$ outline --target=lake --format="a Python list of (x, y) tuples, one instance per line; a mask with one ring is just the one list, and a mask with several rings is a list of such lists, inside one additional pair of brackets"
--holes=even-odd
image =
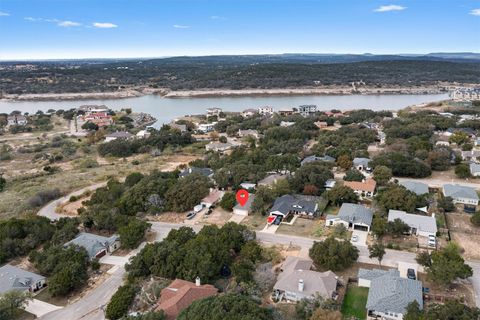
[(431, 95), (310, 95), (288, 96), (252, 96), (218, 97), (169, 98), (153, 95), (121, 99), (95, 100), (42, 101), (26, 101), (14, 102), (0, 101), (0, 112), (8, 113), (14, 110), (33, 113), (39, 110), (45, 111), (49, 109), (68, 109), (86, 104), (103, 104), (115, 110), (130, 107), (135, 111), (149, 113), (159, 120), (157, 124), (167, 123), (175, 118), (187, 115), (204, 113), (208, 107), (219, 107), (226, 111), (241, 111), (248, 108), (256, 108), (260, 106), (271, 106), (275, 109), (294, 107), (304, 104), (316, 104), (319, 110), (329, 110), (333, 109), (346, 110), (365, 108), (375, 110), (397, 110), (413, 105), (449, 99), (448, 94), (433, 94)]

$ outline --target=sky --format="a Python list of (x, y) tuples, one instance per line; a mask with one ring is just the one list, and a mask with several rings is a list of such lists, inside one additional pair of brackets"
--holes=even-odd
[(480, 0), (387, 0), (383, 1), (371, 0), (0, 0), (0, 60), (153, 57), (194, 55), (307, 53), (372, 53), (377, 54), (451, 52), (480, 52)]

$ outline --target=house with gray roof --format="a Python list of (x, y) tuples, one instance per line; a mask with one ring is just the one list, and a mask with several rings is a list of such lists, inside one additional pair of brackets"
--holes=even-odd
[(347, 203), (343, 203), (337, 215), (327, 215), (326, 220), (326, 227), (334, 226), (339, 224), (343, 224), (347, 229), (355, 230), (370, 231), (372, 221), (373, 217), (373, 213), (370, 209), (358, 204)]
[(286, 300), (289, 301), (299, 301), (303, 299), (313, 299), (317, 296), (321, 296), (325, 299), (330, 299), (335, 297), (338, 282), (336, 274), (331, 271), (321, 272), (310, 270), (313, 264), (312, 260), (289, 256), (282, 265), (282, 271), (279, 275), (277, 281), (274, 286), (274, 295), (278, 301)]
[(212, 178), (214, 174), (214, 172), (213, 170), (209, 168), (190, 167), (185, 169), (179, 174), (180, 179), (181, 178), (185, 177), (191, 174), (197, 173), (207, 177), (210, 178)]
[(45, 286), (46, 282), (46, 278), (42, 276), (22, 269), (8, 264), (0, 267), (0, 295), (13, 290), (18, 290), (23, 292), (27, 291), (32, 292), (39, 290)]
[(112, 253), (120, 247), (120, 241), (119, 236), (115, 235), (109, 237), (105, 237), (97, 235), (91, 233), (81, 232), (77, 237), (70, 241), (64, 244), (65, 247), (72, 245), (77, 245), (77, 246), (85, 248), (90, 258), (91, 259), (100, 258), (108, 253)]
[(275, 200), (274, 204), (270, 210), (270, 216), (280, 216), (282, 219), (291, 214), (312, 218), (316, 215), (318, 208), (318, 203), (314, 199), (314, 197), (311, 197), (299, 195), (285, 195), (280, 197)]
[(353, 167), (358, 170), (361, 171), (369, 172), (373, 170), (372, 169), (370, 166), (371, 159), (365, 158), (354, 158), (353, 161)]
[(429, 193), (429, 189), (427, 184), (420, 182), (411, 180), (407, 180), (405, 181), (400, 181), (399, 184), (406, 188), (408, 190), (415, 193), (416, 195), (420, 196)]
[(271, 174), (266, 177), (258, 182), (258, 186), (266, 186), (270, 187), (272, 186), (276, 183), (281, 180), (285, 180), (288, 176), (289, 175), (286, 175), (278, 173), (274, 173), (272, 174)]
[(327, 155), (320, 157), (314, 156), (316, 155), (312, 155), (305, 158), (301, 161), (301, 166), (305, 165), (305, 164), (318, 161), (325, 162), (335, 162), (335, 158), (332, 157)]
[(479, 202), (479, 198), (476, 190), (471, 187), (454, 184), (445, 184), (443, 187), (443, 195), (446, 197), (451, 197), (454, 203), (459, 204), (464, 204), (464, 210), (469, 212), (473, 210), (474, 211)]
[(253, 194), (249, 193), (249, 196), (247, 202), (243, 206), (238, 203), (233, 207), (233, 213), (246, 216), (250, 214), (252, 210), (251, 208), (254, 200), (255, 198), (255, 194)]
[(470, 163), (469, 168), (470, 168), (470, 172), (472, 176), (476, 177), (480, 176), (480, 164), (476, 163)]
[(393, 269), (389, 270), (382, 270), (378, 269), (372, 270), (359, 269), (358, 276), (359, 286), (364, 287), (368, 287), (369, 289), (366, 307), (368, 317), (377, 317), (383, 319), (403, 319), (408, 304), (414, 301), (418, 302), (420, 309), (423, 309), (422, 283), (416, 280), (401, 278), (398, 270)]
[(134, 137), (134, 135), (128, 132), (124, 131), (116, 131), (118, 132), (114, 132), (105, 136), (105, 142), (108, 142), (119, 139), (130, 139)]
[(406, 213), (405, 211), (395, 210), (389, 210), (388, 217), (388, 221), (392, 222), (397, 219), (399, 219), (406, 224), (409, 225), (411, 234), (427, 237), (431, 235), (435, 236), (437, 232), (437, 225), (436, 221), (435, 216), (427, 216), (423, 215)]
[(477, 163), (480, 162), (479, 157), (480, 159), (480, 150), (470, 150), (468, 151), (463, 151), (461, 152), (461, 156), (463, 161), (469, 161)]

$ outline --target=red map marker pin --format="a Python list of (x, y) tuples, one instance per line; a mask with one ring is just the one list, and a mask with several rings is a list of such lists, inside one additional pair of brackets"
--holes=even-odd
[(240, 189), (236, 194), (236, 199), (239, 204), (243, 207), (246, 203), (248, 200), (249, 195), (248, 191), (244, 190), (245, 189)]

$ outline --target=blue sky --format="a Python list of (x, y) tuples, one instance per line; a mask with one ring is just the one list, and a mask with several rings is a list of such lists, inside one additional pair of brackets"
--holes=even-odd
[(414, 53), (467, 51), (480, 52), (480, 0), (405, 0), (401, 1), (353, 0), (0, 0), (0, 59), (120, 57), (153, 57), (181, 55), (246, 54), (301, 52), (318, 53)]

